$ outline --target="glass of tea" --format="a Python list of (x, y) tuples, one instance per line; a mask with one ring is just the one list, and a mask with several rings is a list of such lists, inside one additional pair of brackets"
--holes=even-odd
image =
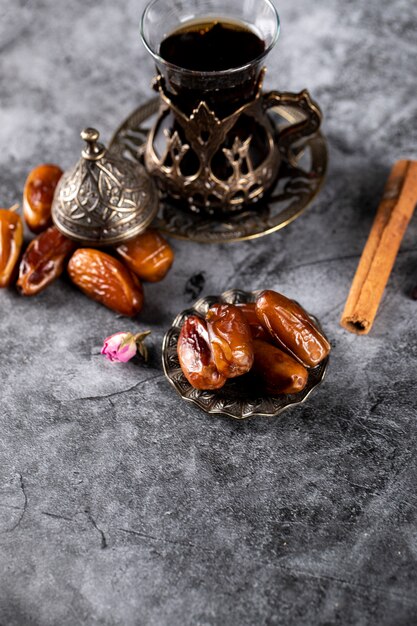
[[(262, 198), (272, 186), (278, 175), (282, 153), (290, 158), (290, 144), (316, 132), (320, 124), (320, 112), (307, 93), (293, 94), (274, 92), (262, 93), (262, 85), (265, 59), (277, 41), (279, 33), (279, 15), (270, 0), (151, 0), (143, 12), (141, 23), (141, 35), (143, 43), (155, 61), (157, 73), (155, 85), (161, 96), (161, 106), (158, 118), (148, 137), (145, 154), (145, 165), (165, 192), (194, 210), (215, 215), (237, 210)], [(303, 109), (305, 120), (285, 130), (281, 137), (267, 111), (273, 106), (286, 104)]]
[(153, 0), (147, 6), (142, 16), (141, 29), (142, 40), (155, 61), (157, 69), (164, 80), (166, 88), (172, 97), (189, 112), (203, 100), (220, 115), (228, 112), (253, 96), (257, 80), (263, 61), (278, 39), (279, 31), (279, 19), (276, 9), (269, 0), (249, 0), (244, 1), (228, 0)]

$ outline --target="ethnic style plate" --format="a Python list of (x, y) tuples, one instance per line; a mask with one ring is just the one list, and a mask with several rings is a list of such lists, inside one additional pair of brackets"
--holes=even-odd
[[(288, 408), (303, 403), (324, 378), (328, 362), (328, 357), (313, 369), (309, 369), (308, 381), (305, 389), (296, 394), (284, 394), (273, 396), (263, 394), (249, 375), (243, 376), (228, 380), (223, 388), (212, 391), (203, 391), (194, 388), (185, 377), (181, 369), (177, 353), (177, 343), (181, 328), (187, 317), (191, 315), (205, 316), (210, 306), (215, 303), (220, 302), (232, 304), (254, 302), (259, 292), (247, 292), (239, 290), (229, 290), (218, 296), (208, 296), (197, 301), (194, 306), (181, 312), (176, 318), (164, 338), (162, 350), (162, 357), (164, 372), (169, 381), (184, 400), (194, 403), (205, 412), (213, 414), (223, 414), (238, 419), (243, 419), (253, 416), (276, 416)], [(317, 319), (310, 315), (315, 324), (322, 330)]]
[[(181, 239), (206, 243), (225, 243), (256, 238), (271, 233), (284, 227), (301, 215), (318, 194), (324, 181), (327, 165), (327, 148), (325, 140), (319, 132), (307, 141), (302, 151), (298, 153), (296, 167), (283, 160), (281, 165), (277, 182), (267, 199), (259, 201), (253, 208), (244, 209), (240, 212), (220, 218), (213, 218), (195, 213), (186, 208), (180, 208), (172, 203), (168, 197), (161, 196), (159, 212), (152, 225), (164, 233)], [(119, 127), (111, 140), (109, 148), (127, 160), (142, 162), (145, 142), (159, 107), (159, 98), (157, 97), (137, 108)], [(302, 119), (302, 114), (291, 106), (275, 106), (269, 110), (279, 130)]]

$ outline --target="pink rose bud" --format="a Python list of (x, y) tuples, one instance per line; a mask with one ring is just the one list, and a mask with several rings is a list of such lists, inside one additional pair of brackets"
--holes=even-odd
[(135, 356), (138, 350), (145, 360), (147, 359), (147, 351), (146, 347), (143, 343), (144, 338), (149, 335), (151, 331), (146, 331), (135, 335), (129, 332), (119, 332), (106, 338), (103, 346), (101, 352), (106, 358), (112, 362), (127, 362)]

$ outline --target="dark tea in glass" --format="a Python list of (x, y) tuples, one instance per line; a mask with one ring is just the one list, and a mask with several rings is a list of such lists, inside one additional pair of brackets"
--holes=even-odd
[(236, 21), (218, 19), (205, 21), (192, 21), (180, 27), (162, 41), (160, 47), (160, 55), (168, 62), (187, 69), (197, 71), (220, 71), (242, 66), (251, 62), (263, 53), (265, 49), (265, 42), (246, 24)]
[[(222, 19), (213, 20), (197, 21), (193, 20), (177, 29), (162, 40), (159, 53), (164, 60), (173, 65), (195, 72), (222, 72), (235, 68), (241, 68), (252, 63), (265, 52), (265, 41), (251, 28), (242, 22)], [(183, 110), (190, 112), (203, 100), (220, 116), (226, 115), (238, 106), (252, 97), (256, 88), (257, 72), (251, 72), (242, 76), (241, 80), (233, 84), (219, 76), (217, 89), (213, 90), (210, 85), (206, 90), (201, 84), (195, 89), (194, 81), (183, 80), (181, 84), (176, 86), (174, 95)]]

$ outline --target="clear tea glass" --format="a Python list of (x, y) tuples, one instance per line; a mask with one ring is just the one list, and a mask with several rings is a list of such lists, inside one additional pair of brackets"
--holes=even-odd
[[(276, 181), (283, 156), (289, 158), (292, 144), (316, 132), (320, 125), (321, 113), (306, 91), (297, 94), (262, 91), (265, 59), (278, 39), (280, 23), (276, 9), (270, 0), (151, 0), (144, 11), (141, 22), (141, 36), (145, 46), (155, 61), (157, 72), (155, 87), (161, 96), (161, 106), (158, 118), (149, 134), (145, 152), (145, 165), (164, 192), (196, 211), (216, 215), (235, 211), (262, 198)], [(189, 62), (179, 65), (161, 56), (161, 44), (174, 34), (203, 24), (227, 25), (253, 32), (262, 43), (261, 52), (253, 58), (246, 58), (242, 49), (242, 64), (239, 64), (240, 50), (236, 49), (233, 56), (236, 61), (229, 67), (213, 70), (190, 68)], [(302, 109), (305, 119), (279, 134), (267, 110), (275, 105), (290, 105)], [(193, 60), (193, 50), (190, 49), (190, 65)], [(214, 44), (213, 55), (218, 50)]]
[[(141, 24), (141, 34), (144, 45), (155, 60), (157, 70), (163, 79), (168, 93), (176, 102), (180, 101), (182, 109), (190, 112), (203, 100), (219, 115), (223, 115), (252, 98), (255, 94), (260, 71), (264, 60), (277, 41), (279, 33), (279, 18), (276, 9), (269, 0), (151, 0), (143, 14)], [(161, 43), (170, 33), (193, 21), (198, 21), (225, 20), (247, 25), (263, 40), (265, 48), (260, 56), (241, 66), (228, 68), (222, 71), (208, 71), (192, 70), (174, 65), (161, 57), (159, 52)]]

